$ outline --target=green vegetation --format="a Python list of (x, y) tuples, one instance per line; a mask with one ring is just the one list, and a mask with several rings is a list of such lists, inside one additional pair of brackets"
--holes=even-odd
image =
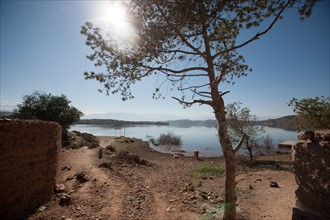
[(52, 94), (48, 94), (39, 91), (35, 91), (32, 95), (24, 95), (22, 104), (18, 105), (18, 109), (15, 109), (13, 117), (24, 119), (36, 119), (55, 122), (59, 123), (62, 127), (62, 139), (64, 142), (68, 138), (67, 134), (68, 130), (72, 124), (78, 122), (83, 113), (76, 108), (70, 105), (71, 101), (68, 100), (65, 95), (57, 96), (53, 96)]
[(160, 145), (167, 145), (180, 146), (182, 145), (182, 141), (181, 136), (178, 136), (171, 132), (166, 133), (160, 134), (159, 138), (157, 139), (157, 143)]
[(250, 108), (245, 107), (241, 109), (241, 103), (234, 102), (226, 106), (227, 116), (226, 114), (228, 124), (229, 134), (233, 142), (239, 143), (240, 138), (244, 138), (242, 143), (245, 145), (249, 153), (250, 159), (251, 161), (254, 160), (253, 148), (256, 148), (257, 144), (256, 143), (261, 139), (260, 135), (265, 132), (263, 127), (255, 125), (257, 120), (256, 116), (251, 114)]
[(204, 217), (212, 218), (213, 219), (217, 219), (222, 211), (223, 209), (224, 211), (225, 205), (224, 203), (218, 203), (220, 204), (216, 204), (209, 209), (210, 210), (205, 210), (205, 212), (201, 215)]
[(67, 148), (76, 149), (86, 146), (89, 148), (94, 148), (99, 147), (99, 142), (95, 136), (91, 134), (87, 133), (82, 133), (78, 131), (74, 131), (72, 132), (71, 132), (69, 136), (70, 136), (67, 140), (63, 141), (63, 146)]
[[(157, 80), (155, 89), (152, 95), (154, 99), (165, 98), (172, 89), (178, 92), (172, 97), (185, 107), (189, 107), (195, 104), (209, 106), (212, 110), (217, 121), (219, 138), (226, 163), (226, 200), (226, 204), (233, 204), (224, 212), (224, 219), (236, 219), (236, 182), (235, 157), (239, 149), (232, 146), (228, 132), (224, 96), (230, 91), (224, 91), (226, 83), (234, 84), (237, 79), (247, 75), (252, 71), (239, 51), (267, 34), (282, 17), (289, 8), (293, 8), (298, 11), (301, 19), (310, 16), (317, 0), (290, 0), (246, 1), (190, 1), (188, 5), (186, 1), (160, 0), (150, 0), (146, 1), (123, 1), (123, 5), (130, 11), (128, 22), (135, 26), (134, 32), (127, 41), (119, 40), (110, 24), (105, 30), (87, 21), (81, 28), (81, 32), (86, 38), (86, 45), (93, 51), (87, 57), (96, 67), (96, 72), (92, 70), (84, 73), (85, 79), (92, 79), (97, 81), (103, 86), (99, 91), (108, 94), (120, 94), (123, 101), (134, 98), (132, 87), (139, 81), (148, 77), (153, 77)], [(241, 33), (247, 31), (251, 33), (249, 38), (237, 40)]]
[(206, 163), (208, 164), (204, 164), (197, 168), (189, 172), (189, 176), (196, 177), (214, 176), (218, 176), (224, 174), (224, 168), (221, 167), (213, 163)]
[(295, 98), (291, 99), (289, 105), (293, 107), (296, 115), (294, 119), (294, 123), (298, 131), (302, 129), (330, 129), (330, 97), (320, 96), (322, 97), (308, 98), (299, 100)]

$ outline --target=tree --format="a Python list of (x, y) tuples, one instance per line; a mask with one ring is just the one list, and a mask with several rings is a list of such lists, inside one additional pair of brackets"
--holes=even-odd
[(306, 98), (299, 100), (293, 97), (290, 101), (289, 106), (293, 106), (296, 116), (294, 119), (294, 123), (298, 131), (299, 130), (308, 128), (315, 129), (330, 129), (330, 97), (321, 96), (321, 97), (310, 98)]
[[(168, 88), (176, 89), (182, 94), (172, 97), (185, 107), (195, 104), (209, 105), (213, 111), (217, 122), (218, 134), (226, 165), (225, 198), (225, 219), (236, 219), (236, 184), (235, 180), (236, 170), (235, 156), (241, 145), (241, 140), (234, 149), (228, 133), (224, 101), (223, 97), (230, 91), (221, 91), (221, 85), (225, 83), (234, 83), (235, 79), (246, 75), (250, 70), (243, 57), (238, 53), (239, 49), (255, 41), (270, 31), (286, 10), (291, 7), (297, 7), (302, 19), (310, 14), (316, 0), (276, 0), (262, 1), (258, 0), (244, 1), (202, 1), (198, 0), (182, 1), (165, 0), (161, 1), (154, 0), (144, 1), (136, 1), (122, 1), (128, 12), (127, 23), (134, 28), (127, 39), (117, 35), (114, 27), (109, 26), (108, 34), (107, 32), (89, 22), (82, 26), (81, 33), (87, 37), (86, 44), (94, 52), (86, 57), (93, 62), (95, 66), (100, 68), (100, 72), (93, 71), (84, 73), (86, 79), (95, 79), (103, 85), (102, 91), (121, 94), (123, 100), (134, 98), (130, 87), (143, 78), (155, 75), (163, 80), (153, 93), (154, 98), (161, 98), (163, 89), (167, 92)], [(249, 29), (256, 32), (254, 36), (248, 39), (237, 41), (240, 32)], [(263, 21), (267, 21), (265, 29), (258, 28)]]
[(240, 103), (234, 102), (226, 106), (227, 116), (227, 122), (229, 135), (234, 142), (238, 142), (243, 135), (245, 136), (243, 142), (249, 152), (250, 160), (253, 161), (254, 157), (253, 150), (253, 146), (260, 138), (261, 133), (265, 132), (262, 126), (255, 126), (257, 120), (255, 115), (252, 115), (250, 109), (246, 107), (241, 108)]
[(78, 122), (83, 113), (76, 108), (70, 105), (71, 101), (68, 100), (65, 95), (55, 96), (38, 91), (34, 91), (31, 95), (24, 95), (22, 104), (18, 105), (18, 109), (15, 109), (14, 117), (25, 119), (36, 119), (48, 121), (58, 122), (62, 127), (62, 139), (65, 140), (67, 136), (67, 132), (71, 124)]

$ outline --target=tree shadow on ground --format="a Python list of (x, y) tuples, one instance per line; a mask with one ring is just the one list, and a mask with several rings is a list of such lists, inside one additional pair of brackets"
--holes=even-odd
[(248, 170), (272, 170), (277, 171), (281, 170), (286, 171), (292, 171), (292, 167), (293, 167), (291, 159), (290, 161), (286, 161), (272, 160), (271, 159), (267, 160), (257, 160), (251, 161), (247, 158), (239, 158), (238, 157), (237, 162), (238, 169), (243, 171)]

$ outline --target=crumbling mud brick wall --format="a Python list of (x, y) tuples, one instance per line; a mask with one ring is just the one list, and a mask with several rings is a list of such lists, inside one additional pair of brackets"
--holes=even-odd
[(296, 193), (296, 207), (293, 211), (293, 219), (330, 219), (330, 130), (325, 130), (321, 131), (317, 131), (310, 133), (299, 135), (299, 139), (304, 141), (293, 146), (293, 164), (294, 172), (298, 186)]
[(58, 159), (61, 146), (61, 129), (60, 125), (56, 123), (33, 120), (8, 120), (4, 119), (0, 121), (0, 219), (25, 219), (27, 215), (36, 210), (41, 205), (47, 202), (53, 194), (53, 189), (55, 185), (56, 172)]

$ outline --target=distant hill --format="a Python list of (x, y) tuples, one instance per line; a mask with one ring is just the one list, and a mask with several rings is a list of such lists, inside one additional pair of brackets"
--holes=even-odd
[(0, 112), (0, 118), (7, 117), (13, 114), (13, 112), (2, 111), (4, 112)]
[(166, 122), (168, 122), (170, 126), (179, 127), (185, 127), (200, 126), (211, 127), (215, 127), (216, 125), (216, 121), (214, 120), (193, 120), (185, 119), (181, 119), (179, 120), (171, 120)]
[(277, 127), (286, 130), (296, 130), (294, 125), (293, 123), (293, 119), (296, 117), (293, 115), (288, 115), (290, 116), (285, 116), (280, 118), (274, 119), (262, 120), (257, 122), (256, 124), (259, 125), (271, 127)]
[(144, 121), (127, 121), (123, 120), (107, 119), (81, 119), (77, 124), (91, 125), (110, 126), (112, 127), (117, 126), (131, 126), (148, 125), (170, 125), (166, 122), (162, 122)]

